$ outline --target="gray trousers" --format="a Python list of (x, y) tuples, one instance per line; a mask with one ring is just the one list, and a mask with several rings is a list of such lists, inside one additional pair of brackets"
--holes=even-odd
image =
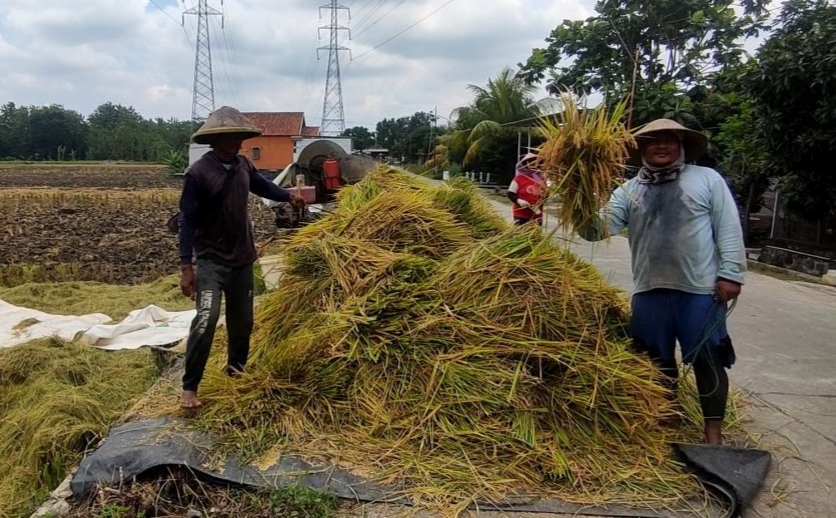
[(196, 303), (197, 315), (192, 321), (187, 343), (183, 381), (183, 389), (196, 391), (201, 380), (209, 357), (221, 309), (221, 296), (226, 297), (226, 325), (229, 336), (227, 354), (227, 374), (232, 374), (237, 371), (243, 371), (249, 354), (250, 338), (253, 327), (253, 265), (235, 268), (224, 265), (211, 259), (198, 259), (196, 274)]

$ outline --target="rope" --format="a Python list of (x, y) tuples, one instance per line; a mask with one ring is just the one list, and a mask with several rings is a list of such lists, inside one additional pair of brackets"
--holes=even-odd
[[(694, 363), (699, 356), (702, 350), (707, 348), (710, 339), (714, 334), (728, 319), (737, 304), (737, 298), (731, 300), (729, 307), (722, 317), (712, 326), (708, 327), (710, 320), (714, 313), (715, 309), (719, 307), (721, 303), (716, 299), (704, 321), (701, 332), (701, 337), (692, 352), (690, 360), (679, 379), (675, 382), (674, 386), (677, 387), (680, 381), (685, 378), (693, 367)], [(698, 388), (698, 395), (705, 397), (713, 395), (719, 388), (719, 376), (714, 362), (709, 362), (710, 367), (715, 376), (715, 386), (709, 393), (705, 394), (700, 393)], [(683, 357), (683, 361), (688, 360)]]

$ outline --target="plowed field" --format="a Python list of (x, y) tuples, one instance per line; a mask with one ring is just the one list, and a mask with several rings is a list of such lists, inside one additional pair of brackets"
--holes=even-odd
[[(166, 220), (177, 211), (180, 179), (167, 177), (163, 170), (102, 168), (90, 169), (67, 176), (64, 168), (48, 175), (44, 170), (0, 170), (0, 285), (8, 286), (31, 281), (88, 280), (124, 284), (148, 281), (179, 271), (177, 236), (166, 232)], [(258, 198), (251, 197), (251, 214), (255, 223), (257, 239), (266, 238), (274, 232), (273, 215)]]
[(24, 165), (18, 166), (0, 163), (0, 189), (34, 187), (32, 188), (49, 187), (104, 190), (108, 189), (131, 190), (157, 188), (179, 188), (182, 184), (182, 177), (171, 177), (165, 174), (165, 168), (160, 166), (112, 165), (105, 164), (97, 165)]

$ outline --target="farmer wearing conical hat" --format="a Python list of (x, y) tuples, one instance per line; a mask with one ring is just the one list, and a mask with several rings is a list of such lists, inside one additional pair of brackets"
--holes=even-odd
[(542, 206), (546, 189), (545, 181), (540, 173), (536, 169), (536, 163), (537, 155), (529, 152), (516, 165), (515, 176), (507, 190), (507, 196), (513, 203), (512, 211), (515, 224), (520, 225), (533, 221), (542, 225)]
[(244, 369), (247, 361), (253, 321), (253, 265), (257, 256), (248, 210), (248, 193), (277, 202), (289, 202), (298, 207), (304, 207), (304, 199), (280, 188), (262, 176), (248, 159), (238, 154), (243, 140), (262, 134), (240, 111), (230, 107), (222, 107), (210, 115), (205, 122), (191, 137), (194, 143), (210, 145), (211, 150), (188, 168), (180, 200), (179, 236), (182, 270), (180, 283), (183, 294), (196, 300), (197, 314), (192, 322), (187, 344), (181, 404), (184, 408), (196, 408), (201, 405), (197, 392), (209, 355), (219, 317), (222, 296), (226, 297), (226, 325), (229, 335), (227, 373), (231, 375)]
[[(704, 420), (705, 441), (710, 444), (722, 444), (721, 428), (729, 386), (726, 371), (735, 362), (734, 352), (725, 325), (727, 304), (739, 295), (746, 270), (746, 257), (738, 211), (730, 191), (722, 176), (712, 169), (691, 164), (706, 152), (707, 137), (670, 120), (659, 118), (634, 133), (638, 144), (632, 160), (640, 167), (637, 177), (630, 179), (614, 192), (602, 214), (612, 236), (627, 228), (631, 255), (634, 288), (630, 329), (637, 346), (657, 364), (671, 388), (675, 388), (678, 375), (675, 346), (679, 342), (684, 363), (693, 364)], [(579, 232), (587, 240), (601, 240), (607, 234), (601, 224), (597, 229), (590, 225)]]

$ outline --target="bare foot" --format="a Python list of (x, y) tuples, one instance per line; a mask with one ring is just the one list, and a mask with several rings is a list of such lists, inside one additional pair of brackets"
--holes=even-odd
[(722, 431), (722, 421), (715, 420), (705, 421), (704, 433), (706, 444), (718, 446), (723, 444)]
[(184, 409), (195, 409), (199, 408), (203, 405), (198, 399), (196, 391), (184, 390), (181, 396), (181, 407)]

